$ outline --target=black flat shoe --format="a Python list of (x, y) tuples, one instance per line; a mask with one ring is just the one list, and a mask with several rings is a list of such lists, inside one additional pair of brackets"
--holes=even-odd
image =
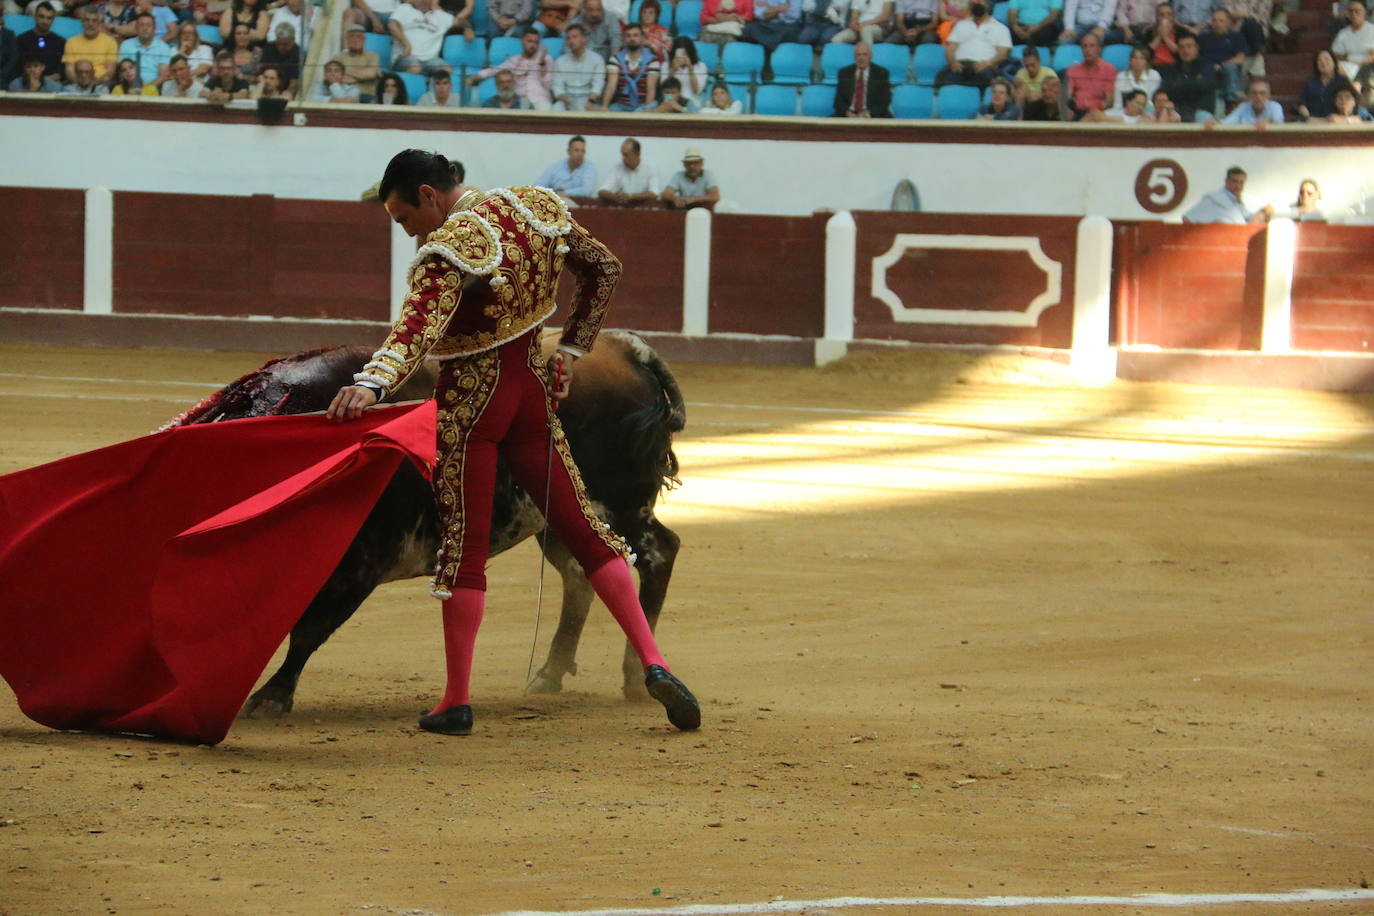
[(676, 677), (661, 666), (651, 665), (645, 671), (645, 685), (650, 695), (664, 706), (670, 723), (682, 731), (698, 729), (701, 722), (700, 710), (698, 702), (689, 689)]
[(451, 706), (435, 714), (422, 714), (418, 719), (419, 728), (430, 732), (449, 735), (464, 736), (471, 734), (473, 726), (473, 714), (470, 705)]

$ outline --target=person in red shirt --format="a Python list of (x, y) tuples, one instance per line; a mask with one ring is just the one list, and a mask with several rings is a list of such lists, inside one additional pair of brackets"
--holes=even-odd
[(1074, 120), (1080, 120), (1087, 111), (1101, 111), (1108, 107), (1115, 91), (1116, 69), (1101, 58), (1101, 41), (1096, 34), (1089, 33), (1084, 35), (1080, 45), (1083, 52), (1083, 61), (1069, 68), (1066, 73), (1068, 80), (1068, 103)]

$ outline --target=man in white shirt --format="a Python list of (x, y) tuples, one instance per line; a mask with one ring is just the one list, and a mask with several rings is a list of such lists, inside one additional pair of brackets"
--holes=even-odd
[(946, 46), (947, 65), (936, 77), (937, 88), (952, 83), (986, 87), (998, 73), (1012, 46), (1012, 41), (1009, 29), (991, 16), (986, 0), (975, 0), (970, 7), (970, 17), (959, 21), (950, 32)]
[(302, 15), (303, 4), (302, 0), (286, 0), (285, 4), (275, 9), (269, 22), (268, 35), (275, 35), (277, 26), (283, 22), (293, 25), (293, 34), (297, 36), (302, 47), (308, 48), (310, 41), (308, 33), (314, 11), (312, 7), (306, 7)]
[(553, 81), (554, 108), (558, 110), (577, 111), (596, 110), (602, 95), (606, 76), (606, 61), (598, 54), (587, 47), (587, 29), (582, 25), (574, 22), (566, 29), (564, 53), (555, 61)]
[(438, 7), (437, 0), (411, 0), (399, 4), (387, 24), (395, 45), (393, 66), (396, 71), (427, 74), (446, 66), (441, 56), (443, 38), (454, 22), (454, 17)]
[(1233, 166), (1227, 171), (1224, 188), (1207, 194), (1183, 216), (1184, 221), (1190, 223), (1217, 223), (1241, 225), (1252, 222), (1266, 222), (1274, 211), (1274, 207), (1268, 206), (1254, 212), (1247, 208), (1242, 199), (1247, 173), (1238, 166)]
[(652, 168), (641, 161), (641, 144), (636, 139), (626, 139), (621, 147), (621, 162), (614, 168), (598, 193), (600, 200), (606, 205), (630, 208), (644, 206), (658, 199), (658, 182)]
[(894, 0), (852, 0), (849, 11), (847, 27), (838, 33), (831, 39), (831, 43), (847, 43), (852, 44), (861, 41), (871, 45), (880, 41), (892, 26)]

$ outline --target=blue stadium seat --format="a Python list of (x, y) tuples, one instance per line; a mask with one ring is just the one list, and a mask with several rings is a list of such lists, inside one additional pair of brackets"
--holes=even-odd
[(541, 40), (541, 43), (551, 58), (558, 58), (563, 52), (565, 40), (561, 37), (546, 37)]
[(633, 0), (629, 8), (629, 10), (627, 22), (637, 22), (640, 8), (642, 4), (642, 0)]
[(478, 38), (470, 42), (461, 35), (449, 35), (444, 40), (441, 55), (444, 60), (459, 70), (471, 74), (480, 70), (485, 66), (486, 48), (485, 42)]
[(743, 113), (747, 114), (753, 112), (753, 101), (749, 83), (731, 82), (727, 82), (726, 84), (731, 94), (731, 99), (740, 101)]
[(659, 24), (667, 28), (671, 29), (675, 20), (675, 5), (667, 0), (660, 0), (661, 6), (660, 20)]
[(754, 114), (796, 117), (798, 106), (798, 92), (795, 86), (766, 84), (757, 87), (754, 103)]
[(482, 81), (472, 90), (469, 103), (470, 107), (479, 107), (485, 102), (496, 95), (495, 77), (493, 76)]
[(392, 61), (392, 36), (369, 33), (365, 37), (365, 49), (377, 53), (382, 69), (387, 69)]
[(677, 35), (697, 39), (700, 29), (700, 17), (702, 10), (702, 0), (679, 0), (674, 15)]
[(494, 66), (514, 55), (521, 54), (521, 43), (519, 38), (502, 36), (491, 39), (488, 49), (488, 64)]
[(936, 106), (939, 119), (967, 120), (981, 106), (981, 92), (977, 87), (958, 85), (947, 85), (940, 89), (936, 97)]
[(909, 77), (910, 61), (910, 56), (906, 45), (881, 43), (872, 46), (873, 63), (888, 69), (891, 82), (895, 85), (907, 82)]
[(763, 46), (741, 41), (736, 41), (725, 45), (722, 52), (721, 61), (723, 76), (728, 82), (745, 81), (760, 81), (764, 60)]
[(718, 72), (720, 63), (720, 46), (709, 42), (694, 43), (697, 51), (699, 60), (706, 65), (708, 72), (714, 74)]
[(833, 86), (837, 81), (838, 70), (853, 63), (853, 45), (841, 43), (830, 43), (823, 47), (821, 57), (822, 83)]
[(4, 27), (18, 35), (33, 30), (35, 24), (34, 17), (21, 14), (5, 14), (3, 18)]
[(804, 85), (810, 83), (813, 60), (813, 53), (811, 45), (787, 42), (778, 45), (773, 52), (770, 61), (774, 83), (786, 85)]
[(899, 85), (894, 87), (891, 106), (894, 118), (903, 119), (931, 119), (935, 95), (934, 91), (931, 87), (911, 85)]
[(1122, 43), (1108, 45), (1102, 49), (1102, 58), (1119, 72), (1127, 70), (1132, 49), (1131, 45)]
[(918, 85), (933, 86), (937, 75), (946, 65), (945, 48), (942, 44), (921, 44), (916, 47), (913, 64), (914, 80)]
[(410, 104), (415, 104), (428, 90), (426, 77), (420, 74), (404, 73), (396, 73), (405, 86), (408, 99)]
[(72, 38), (81, 33), (82, 29), (80, 20), (73, 17), (63, 16), (59, 16), (54, 19), (52, 26), (52, 32), (62, 37), (64, 40)]
[(803, 86), (801, 98), (801, 111), (804, 116), (813, 117), (828, 117), (834, 115), (834, 101), (835, 91), (833, 87), (820, 84)]
[(1083, 57), (1081, 48), (1076, 44), (1065, 43), (1057, 46), (1054, 52), (1052, 64), (1052, 69), (1061, 74), (1070, 67), (1082, 61)]
[(994, 4), (992, 14), (996, 20), (1004, 25), (1008, 24), (1008, 14), (1010, 6), (1009, 0), (1003, 0)]
[(224, 42), (217, 26), (203, 24), (196, 26), (201, 42), (218, 47)]

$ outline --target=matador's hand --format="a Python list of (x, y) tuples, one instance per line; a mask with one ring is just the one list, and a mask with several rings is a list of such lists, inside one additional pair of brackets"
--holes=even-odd
[(558, 352), (548, 360), (547, 367), (552, 386), (551, 395), (554, 399), (560, 401), (569, 396), (572, 377), (572, 368), (575, 358), (565, 353)]
[(326, 418), (340, 422), (359, 418), (367, 408), (377, 404), (377, 394), (373, 389), (362, 386), (347, 386), (339, 389), (326, 412)]

